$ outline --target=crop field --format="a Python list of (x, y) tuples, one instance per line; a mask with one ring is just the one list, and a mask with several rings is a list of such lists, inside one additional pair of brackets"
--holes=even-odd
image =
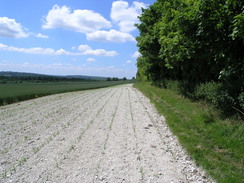
[(37, 83), (14, 83), (0, 84), (0, 105), (13, 103), (19, 101), (35, 98), (42, 96), (59, 93), (72, 91), (83, 90), (99, 88), (111, 86), (116, 85), (123, 84), (131, 82), (132, 81), (112, 81), (108, 82), (104, 81), (98, 82), (92, 81), (90, 82), (59, 82)]
[(213, 182), (201, 168), (197, 167), (179, 143), (177, 139), (170, 131), (165, 122), (164, 117), (159, 115), (146, 97), (130, 84), (113, 87), (91, 90), (57, 94), (0, 107), (0, 182), (4, 183), (13, 182), (81, 182), (85, 183), (96, 182), (131, 182), (135, 183), (146, 182)]

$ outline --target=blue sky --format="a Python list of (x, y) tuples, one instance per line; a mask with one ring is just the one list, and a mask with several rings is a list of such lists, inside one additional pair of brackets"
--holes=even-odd
[(83, 75), (113, 77), (125, 77), (130, 78), (135, 76), (137, 69), (135, 64), (138, 55), (135, 38), (139, 33), (133, 25), (138, 22), (137, 16), (141, 13), (141, 7), (145, 8), (149, 5), (154, 3), (155, 0), (122, 1), (110, 0), (41, 0), (35, 1), (31, 0), (0, 0), (0, 71), (9, 71), (30, 72), (57, 75)]

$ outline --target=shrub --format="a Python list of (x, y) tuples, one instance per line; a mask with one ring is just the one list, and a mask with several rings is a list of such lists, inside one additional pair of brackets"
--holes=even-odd
[(220, 83), (214, 82), (207, 82), (209, 83), (204, 83), (197, 86), (195, 91), (194, 94), (195, 98), (199, 100), (203, 100), (211, 103), (215, 105), (216, 107), (218, 104), (218, 98), (219, 92), (218, 92), (221, 85)]
[(178, 85), (180, 94), (182, 94), (182, 95), (191, 99), (195, 99), (194, 93), (196, 86), (196, 84), (190, 81), (184, 80), (183, 81), (179, 81), (179, 84)]
[(179, 82), (177, 81), (171, 80), (167, 80), (166, 84), (166, 88), (171, 90), (177, 93), (179, 93)]
[(204, 83), (197, 86), (195, 91), (193, 95), (198, 100), (203, 100), (212, 104), (216, 107), (220, 109), (221, 109), (222, 113), (226, 115), (232, 115), (238, 112), (239, 113), (243, 115), (244, 105), (244, 92), (241, 92), (238, 96), (238, 92), (233, 92), (234, 89), (231, 89), (222, 83), (214, 82), (207, 82), (209, 83)]
[(244, 92), (240, 93), (240, 94), (238, 98), (239, 103), (241, 108), (242, 108), (243, 111), (244, 109)]

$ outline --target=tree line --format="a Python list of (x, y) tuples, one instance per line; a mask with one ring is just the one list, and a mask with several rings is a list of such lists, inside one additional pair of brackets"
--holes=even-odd
[(139, 50), (141, 55), (137, 60), (137, 65), (138, 69), (137, 76), (137, 80), (150, 81), (155, 85), (162, 87), (166, 87), (169, 80), (177, 82), (179, 90), (185, 96), (195, 99), (204, 99), (209, 101), (227, 113), (239, 112), (243, 114), (244, 108), (244, 31), (244, 0), (158, 0), (147, 9), (143, 9), (140, 18), (140, 23), (136, 25), (139, 30), (140, 34), (137, 38)]
[(60, 82), (64, 81), (65, 82), (74, 82), (91, 81), (98, 81), (96, 80), (89, 79), (77, 78), (60, 77), (50, 76), (40, 76), (36, 75), (38, 76), (0, 76), (0, 84), (5, 84), (11, 82), (17, 83), (28, 82)]

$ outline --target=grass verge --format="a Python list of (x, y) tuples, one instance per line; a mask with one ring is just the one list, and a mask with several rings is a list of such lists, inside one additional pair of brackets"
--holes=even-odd
[(237, 183), (244, 182), (244, 154), (243, 156), (244, 148), (244, 125), (242, 122), (238, 122), (228, 119), (222, 119), (216, 110), (205, 104), (198, 102), (193, 102), (181, 96), (175, 92), (167, 89), (162, 89), (152, 86), (148, 83), (137, 83), (133, 86), (138, 89), (146, 96), (147, 96), (157, 109), (159, 113), (166, 117), (166, 121), (172, 131), (178, 138), (181, 144), (182, 144), (198, 165), (202, 166), (211, 176), (214, 179), (218, 182), (225, 183)]

